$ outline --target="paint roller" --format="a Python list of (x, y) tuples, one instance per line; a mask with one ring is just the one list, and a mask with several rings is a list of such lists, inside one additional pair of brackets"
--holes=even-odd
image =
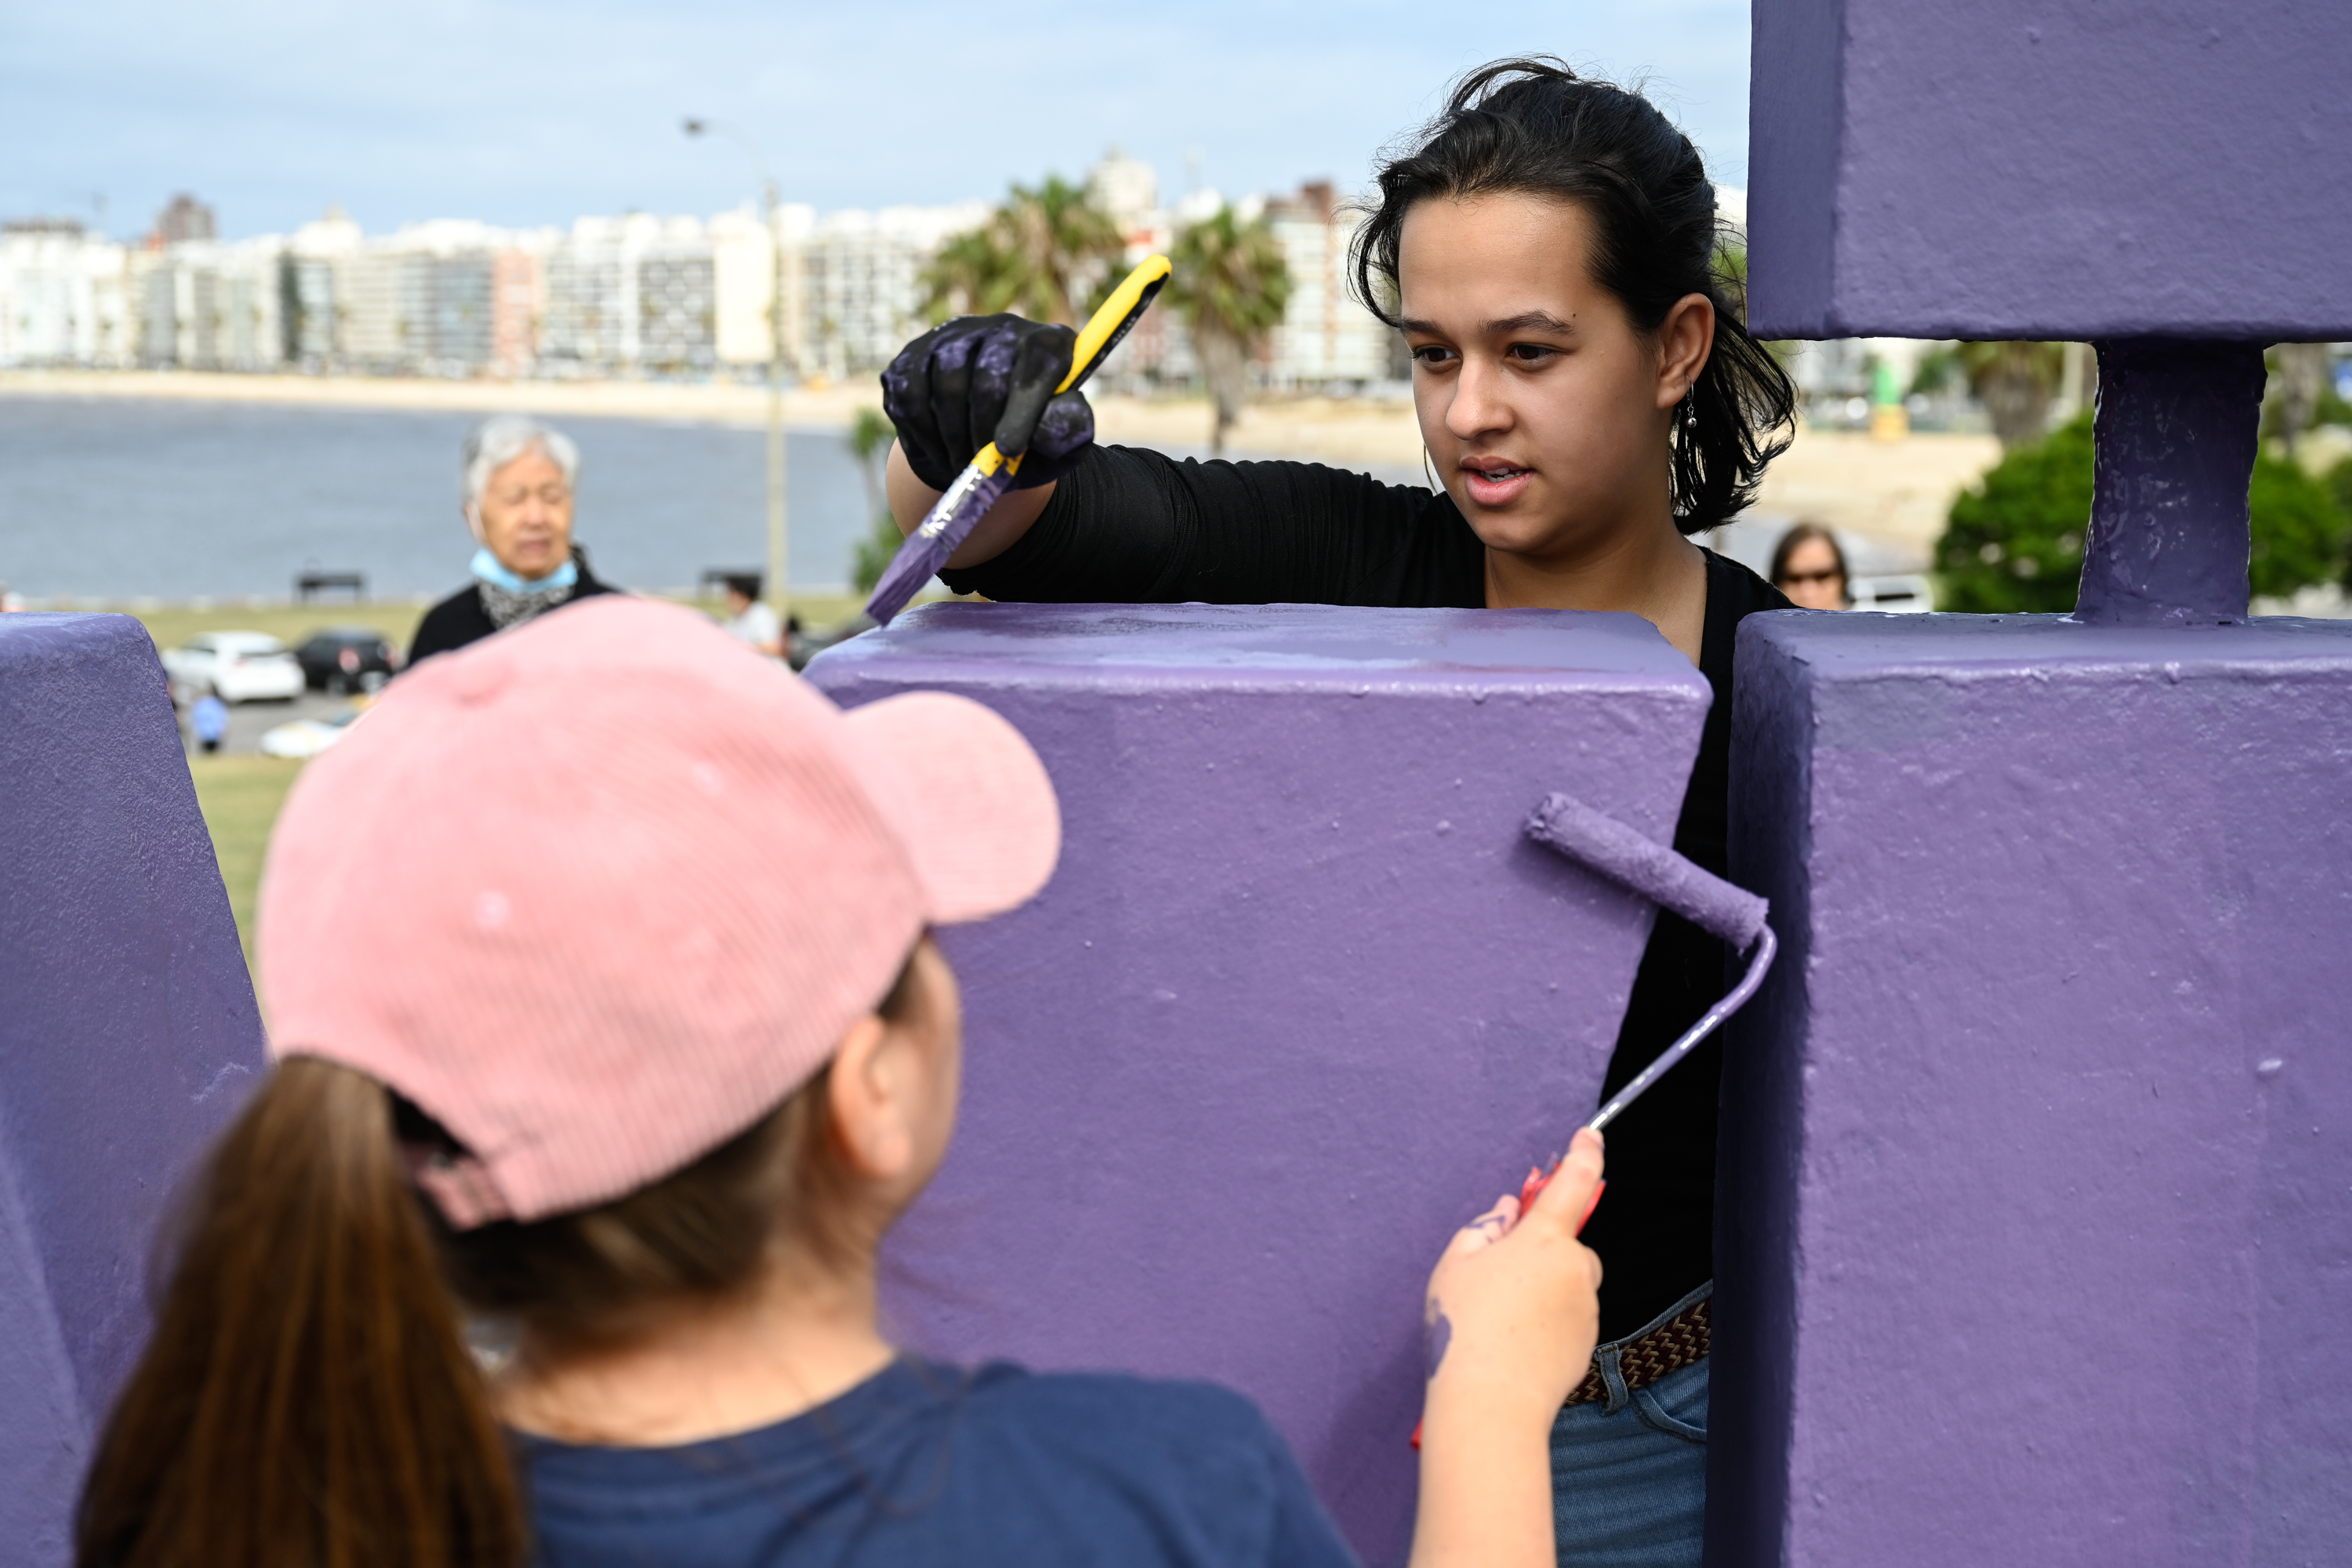
[[(1598, 1132), (1643, 1095), (1756, 993), (1777, 952), (1777, 940), (1768, 922), (1769, 902), (1708, 872), (1678, 853), (1570, 796), (1555, 792), (1539, 804), (1524, 825), (1527, 836), (1727, 942), (1736, 953), (1750, 953), (1746, 972), (1738, 984), (1583, 1124)], [(1549, 1182), (1559, 1163), (1556, 1158), (1549, 1169), (1531, 1169), (1521, 1194), (1522, 1212)]]
[[(1728, 942), (1736, 952), (1753, 952), (1742, 979), (1698, 1020), (1583, 1124), (1598, 1132), (1637, 1100), (1756, 993), (1777, 952), (1777, 939), (1767, 922), (1769, 901), (1707, 872), (1683, 856), (1566, 794), (1553, 793), (1537, 806), (1523, 826), (1531, 838)], [(1519, 1194), (1522, 1214), (1555, 1175), (1564, 1153), (1547, 1167), (1531, 1168)], [(1606, 1188), (1601, 1183), (1577, 1227), (1580, 1234)], [(1410, 1440), (1416, 1450), (1421, 1447), (1421, 1426), (1417, 1423)]]
[[(874, 589), (866, 611), (876, 622), (887, 625), (946, 563), (1013, 483), (1026, 453), (1005, 456), (993, 441), (984, 446), (942, 493), (921, 524), (908, 534)], [(1054, 391), (1056, 396), (1081, 386), (1141, 317), (1171, 275), (1169, 258), (1155, 254), (1140, 264), (1116, 288), (1076, 336), (1070, 370)]]

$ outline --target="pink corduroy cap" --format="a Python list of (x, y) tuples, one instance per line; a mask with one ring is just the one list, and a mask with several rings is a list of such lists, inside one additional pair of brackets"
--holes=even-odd
[(392, 1087), (445, 1125), (472, 1156), (423, 1166), (417, 1178), (456, 1226), (540, 1218), (611, 1200), (668, 1174), (751, 1125), (819, 1069), (847, 1026), (883, 998), (927, 925), (975, 920), (1024, 903), (1051, 875), (1059, 849), (1059, 813), (1045, 768), (1017, 731), (984, 706), (948, 694), (903, 695), (845, 712), (795, 677), (679, 607), (616, 595), (586, 601), (418, 666), (304, 772), (280, 814), (260, 890), (258, 952), (275, 1056), (309, 1055), (344, 1063)]

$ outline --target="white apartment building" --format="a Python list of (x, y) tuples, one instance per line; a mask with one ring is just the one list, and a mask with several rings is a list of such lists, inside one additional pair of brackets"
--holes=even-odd
[(89, 233), (69, 220), (17, 220), (0, 227), (0, 366), (50, 365), (120, 366), (131, 363), (135, 352), (133, 316), (126, 289), (126, 247)]
[(1285, 255), (1292, 288), (1282, 323), (1270, 333), (1264, 363), (1267, 384), (1281, 389), (1356, 387), (1402, 377), (1397, 334), (1356, 300), (1350, 275), (1352, 244), (1364, 216), (1339, 200), (1330, 182), (1305, 182), (1295, 195), (1266, 202), (1266, 219)]
[(256, 370), (274, 367), (286, 358), (283, 239), (273, 236), (233, 243), (200, 239), (130, 250), (124, 276), (133, 322), (133, 357), (142, 366), (201, 370)]
[[(783, 360), (796, 377), (838, 379), (879, 368), (923, 328), (921, 274), (944, 240), (987, 220), (990, 203), (815, 213), (804, 205), (779, 208), (772, 232), (749, 206), (706, 219), (639, 214), (579, 218), (569, 230), (516, 231), (443, 219), (373, 237), (336, 209), (290, 235), (229, 243), (196, 237), (130, 248), (61, 222), (22, 222), (0, 229), (0, 363), (122, 364), (252, 370), (287, 365), (372, 372), (695, 374), (763, 365), (771, 353), (772, 296), (781, 281)], [(1366, 384), (1392, 376), (1388, 331), (1349, 296), (1346, 252), (1360, 219), (1339, 207), (1328, 184), (1308, 184), (1293, 196), (1242, 204), (1244, 215), (1267, 214), (1291, 268), (1293, 297), (1261, 360), (1265, 382), (1281, 389)], [(1213, 214), (1223, 204), (1213, 192), (1196, 192), (1173, 212), (1160, 205), (1153, 168), (1114, 151), (1088, 173), (1087, 189), (1126, 236), (1129, 264), (1171, 247), (1181, 224)], [(1165, 308), (1149, 313), (1106, 369), (1106, 384), (1186, 384), (1195, 370), (1181, 320)]]
[(797, 245), (788, 243), (785, 268), (802, 279), (798, 330), (803, 374), (840, 379), (852, 373), (879, 369), (928, 324), (919, 312), (921, 272), (946, 238), (985, 222), (990, 205), (971, 202), (943, 206), (898, 206), (869, 212), (853, 209), (825, 215)]

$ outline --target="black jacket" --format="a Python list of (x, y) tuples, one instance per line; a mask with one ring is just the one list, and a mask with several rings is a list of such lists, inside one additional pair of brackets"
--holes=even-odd
[[(471, 584), (430, 607), (419, 625), (407, 655), (408, 667), (433, 655), (450, 651), (492, 635), (498, 629), (484, 607), (478, 584)], [(575, 544), (572, 557), (577, 568), (577, 579), (564, 605), (587, 597), (620, 591), (594, 578), (583, 550)]]

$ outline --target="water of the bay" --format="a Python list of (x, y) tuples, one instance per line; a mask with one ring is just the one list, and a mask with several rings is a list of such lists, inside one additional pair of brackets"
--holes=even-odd
[[(371, 596), (440, 595), (463, 584), (473, 546), (458, 510), (458, 445), (479, 415), (131, 398), (0, 396), (0, 582), (37, 601), (289, 597), (305, 566), (364, 573)], [(612, 417), (558, 420), (583, 454), (575, 529), (603, 578), (649, 592), (693, 586), (707, 568), (756, 567), (766, 559), (764, 435), (757, 429)], [(838, 430), (793, 430), (787, 444), (793, 584), (802, 591), (838, 590), (852, 580), (854, 551), (870, 511), (865, 482)]]

